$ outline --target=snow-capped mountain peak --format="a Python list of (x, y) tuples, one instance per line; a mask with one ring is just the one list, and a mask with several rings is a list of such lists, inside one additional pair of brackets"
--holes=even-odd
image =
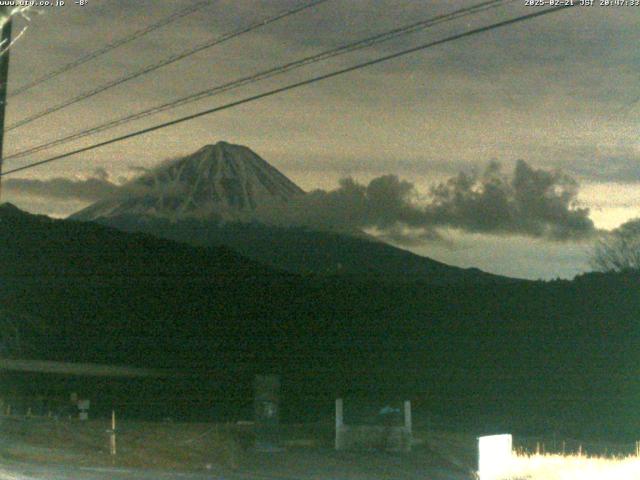
[(215, 145), (207, 145), (194, 153), (178, 159), (166, 162), (136, 178), (123, 187), (117, 196), (96, 203), (74, 214), (70, 218), (81, 220), (92, 220), (124, 215), (159, 217), (175, 220), (182, 218), (208, 218), (226, 221), (249, 221), (258, 207), (284, 205), (293, 198), (304, 194), (303, 190), (249, 148), (218, 141)]

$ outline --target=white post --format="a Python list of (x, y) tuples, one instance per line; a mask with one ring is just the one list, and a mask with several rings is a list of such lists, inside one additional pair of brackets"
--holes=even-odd
[(344, 424), (343, 407), (343, 399), (339, 398), (340, 399), (336, 399), (335, 408), (336, 409), (335, 416), (335, 449), (340, 451), (343, 447), (343, 428)]
[(412, 431), (412, 419), (411, 402), (408, 400), (404, 400), (404, 416), (403, 449), (408, 452), (411, 451), (412, 446), (413, 442)]
[(113, 457), (117, 454), (116, 433), (116, 417), (115, 410), (112, 410), (111, 424), (110, 437), (110, 452)]
[(410, 436), (412, 433), (412, 419), (411, 402), (407, 400), (407, 401), (404, 402), (404, 425), (407, 432)]
[(77, 405), (77, 407), (79, 411), (79, 420), (84, 421), (88, 420), (89, 416), (90, 402), (90, 400), (82, 399), (84, 400), (78, 400)]

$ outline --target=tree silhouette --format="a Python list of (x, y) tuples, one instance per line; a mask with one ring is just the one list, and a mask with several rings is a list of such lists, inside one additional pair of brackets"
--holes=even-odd
[(626, 271), (640, 271), (640, 218), (628, 221), (616, 229), (602, 236), (596, 243), (591, 260), (592, 267), (600, 271), (608, 272), (615, 271), (619, 272)]

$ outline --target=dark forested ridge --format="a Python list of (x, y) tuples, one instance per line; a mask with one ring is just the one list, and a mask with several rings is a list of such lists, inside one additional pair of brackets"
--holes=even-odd
[[(218, 400), (248, 395), (253, 373), (276, 372), (283, 376), (287, 414), (294, 418), (338, 394), (375, 397), (400, 396), (413, 399), (416, 409), (458, 425), (481, 429), (561, 430), (605, 436), (634, 434), (640, 426), (638, 367), (640, 363), (640, 276), (636, 274), (586, 274), (571, 281), (459, 284), (438, 285), (424, 281), (393, 283), (339, 276), (296, 276), (247, 260), (226, 249), (193, 247), (141, 234), (124, 233), (103, 226), (35, 217), (5, 205), (0, 210), (0, 301), (7, 310), (38, 317), (46, 323), (46, 331), (24, 331), (24, 341), (31, 346), (30, 355), (38, 358), (165, 367), (202, 376), (187, 386), (167, 382), (146, 394), (206, 402), (214, 392)], [(144, 402), (145, 389), (136, 394)]]
[(303, 227), (282, 227), (255, 222), (245, 223), (220, 223), (212, 221), (189, 219), (174, 221), (160, 218), (129, 215), (123, 215), (97, 219), (96, 222), (130, 232), (142, 232), (196, 246), (224, 246), (250, 259), (275, 268), (299, 274), (352, 276), (359, 278), (366, 277), (372, 280), (400, 282), (423, 280), (433, 284), (515, 282), (519, 280), (487, 273), (475, 268), (466, 269), (452, 266), (421, 256), (368, 237), (363, 234), (355, 236), (337, 232), (325, 231)]

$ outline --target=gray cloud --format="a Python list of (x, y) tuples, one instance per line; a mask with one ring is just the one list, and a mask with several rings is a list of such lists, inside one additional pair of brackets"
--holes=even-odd
[[(333, 230), (350, 231), (372, 229), (380, 238), (410, 246), (443, 239), (438, 230), (452, 228), (471, 233), (506, 235), (517, 235), (560, 241), (591, 237), (596, 231), (588, 210), (577, 205), (578, 184), (573, 178), (559, 170), (534, 169), (523, 160), (517, 162), (511, 175), (506, 175), (498, 162), (491, 162), (482, 172), (460, 173), (431, 187), (428, 197), (422, 199), (414, 184), (395, 175), (385, 175), (372, 179), (367, 185), (350, 178), (343, 178), (338, 188), (330, 191), (315, 190), (285, 206), (264, 205), (255, 212), (261, 221), (284, 225), (302, 225)], [(105, 170), (98, 170), (91, 176), (79, 179), (54, 178), (46, 180), (30, 179), (8, 179), (4, 186), (10, 194), (71, 202), (93, 202), (119, 196), (135, 196), (160, 195), (172, 197), (184, 195), (184, 186), (179, 182), (166, 182), (152, 174), (162, 172), (162, 166), (174, 159), (169, 159), (156, 168), (130, 167), (131, 172), (142, 172), (143, 176), (129, 181), (123, 177), (114, 182)]]
[(636, 183), (640, 183), (640, 156), (633, 152), (629, 152), (616, 155), (595, 155), (582, 161), (566, 162), (572, 165), (572, 169), (578, 175), (588, 180), (598, 182), (612, 182), (628, 184)]
[(274, 212), (261, 212), (262, 219), (287, 224), (299, 224), (344, 230), (361, 229), (374, 229), (396, 242), (411, 245), (417, 242), (441, 238), (437, 230), (441, 228), (453, 228), (468, 232), (504, 235), (519, 235), (558, 241), (591, 237), (596, 231), (587, 209), (577, 206), (578, 183), (569, 176), (557, 170), (534, 169), (523, 161), (518, 161), (511, 177), (503, 174), (499, 163), (493, 162), (480, 174), (461, 173), (432, 187), (429, 198), (421, 201), (414, 185), (393, 175), (381, 176), (364, 185), (349, 178), (342, 180), (339, 188), (332, 191), (317, 190), (300, 199), (287, 209)]
[(66, 201), (79, 201), (94, 202), (115, 194), (119, 191), (120, 186), (109, 179), (109, 175), (104, 169), (99, 169), (94, 172), (94, 175), (78, 179), (73, 179), (58, 177), (44, 180), (24, 178), (10, 178), (3, 181), (3, 187), (7, 193), (16, 196), (24, 196)]
[(555, 240), (563, 240), (588, 237), (595, 233), (595, 227), (589, 216), (589, 209), (577, 207), (578, 184), (573, 178), (557, 170), (534, 169), (521, 159), (517, 163), (510, 179), (503, 175), (498, 163), (492, 162), (482, 175), (470, 175), (462, 173), (432, 189), (433, 200), (426, 210), (426, 216), (433, 224), (460, 228), (471, 232), (486, 233), (520, 234), (535, 237), (544, 237)]
[(387, 175), (373, 179), (367, 186), (360, 184), (351, 178), (342, 179), (339, 188), (329, 192), (318, 190), (311, 192), (288, 209), (282, 218), (295, 222), (302, 222), (317, 226), (336, 227), (346, 229), (354, 228), (375, 227), (384, 230), (391, 230), (399, 224), (417, 227), (422, 226), (422, 214), (414, 205), (413, 200), (416, 193), (413, 185), (409, 182), (401, 180), (396, 175)]

